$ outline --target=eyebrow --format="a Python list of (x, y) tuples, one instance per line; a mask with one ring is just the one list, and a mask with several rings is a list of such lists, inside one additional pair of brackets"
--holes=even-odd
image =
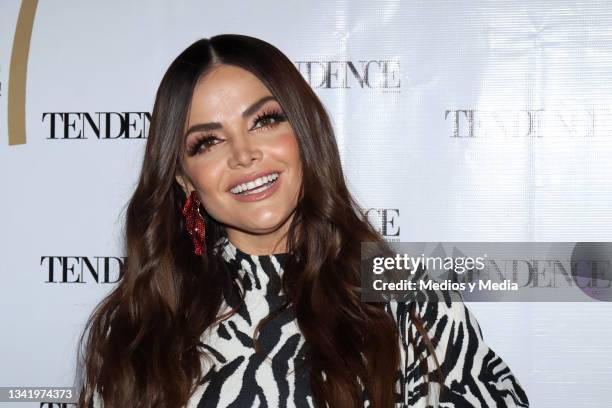
[[(204, 123), (196, 124), (190, 127), (185, 134), (185, 139), (190, 134), (194, 132), (214, 130), (222, 128), (221, 123), (217, 122), (210, 122)], [(276, 100), (275, 96), (269, 95), (261, 98), (246, 109), (242, 112), (242, 117), (245, 118), (251, 115), (257, 111), (262, 105), (271, 100)]]

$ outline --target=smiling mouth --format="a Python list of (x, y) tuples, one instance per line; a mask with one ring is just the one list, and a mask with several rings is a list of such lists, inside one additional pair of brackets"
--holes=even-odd
[(237, 195), (247, 195), (256, 194), (264, 191), (268, 189), (274, 185), (279, 176), (279, 172), (274, 172), (264, 176), (260, 177), (254, 180), (244, 183), (238, 185), (229, 190), (232, 194)]

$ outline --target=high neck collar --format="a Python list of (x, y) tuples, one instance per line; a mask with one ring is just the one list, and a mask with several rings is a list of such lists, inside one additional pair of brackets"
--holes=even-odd
[[(236, 247), (226, 236), (219, 240), (219, 247), (222, 252), (222, 257), (229, 263), (237, 267), (241, 278), (246, 272), (253, 284), (253, 288), (260, 288), (262, 283), (265, 285), (269, 282), (280, 280), (283, 270), (283, 266), (288, 256), (288, 252), (265, 255), (257, 255), (248, 253)], [(260, 282), (263, 278), (266, 282)]]
[(252, 254), (237, 247), (226, 237), (222, 237), (221, 242), (222, 246), (232, 255), (236, 255), (237, 254), (246, 257), (269, 257), (273, 256), (279, 258), (284, 258), (289, 254), (286, 252), (277, 253), (273, 254), (261, 255)]

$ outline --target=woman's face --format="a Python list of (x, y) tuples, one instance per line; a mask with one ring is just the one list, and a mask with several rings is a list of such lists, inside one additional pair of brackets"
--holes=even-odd
[(219, 65), (199, 80), (194, 90), (184, 136), (185, 147), (184, 168), (190, 181), (177, 177), (178, 181), (189, 194), (195, 188), (207, 213), (225, 226), (229, 239), (241, 249), (255, 254), (268, 253), (279, 243), (275, 250), (284, 250), (284, 237), (296, 207), (301, 183), (301, 163), (296, 136), (280, 105), (261, 81), (249, 71), (230, 65)]

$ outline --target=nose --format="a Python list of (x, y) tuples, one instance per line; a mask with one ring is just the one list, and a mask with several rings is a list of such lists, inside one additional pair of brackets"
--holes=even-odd
[(228, 165), (232, 168), (241, 167), (249, 167), (257, 161), (261, 160), (263, 153), (257, 144), (252, 141), (248, 134), (244, 133), (241, 133), (234, 136), (231, 140), (231, 153), (228, 159)]

